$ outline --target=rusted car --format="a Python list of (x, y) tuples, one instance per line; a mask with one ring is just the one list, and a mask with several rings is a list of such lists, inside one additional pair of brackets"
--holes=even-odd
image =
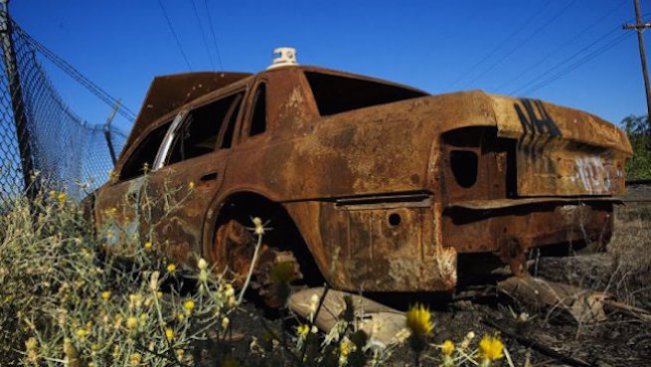
[(256, 215), (269, 223), (260, 267), (267, 261), (296, 261), (307, 278), (321, 276), (334, 287), (343, 290), (388, 291), (437, 291), (454, 289), (460, 275), (493, 258), (510, 265), (515, 273), (522, 273), (530, 249), (540, 249), (598, 247), (608, 242), (613, 226), (613, 206), (624, 189), (624, 165), (632, 150), (624, 132), (594, 115), (540, 101), (469, 91), (438, 95), (386, 81), (317, 67), (293, 65), (270, 69), (257, 74), (231, 73), (192, 73), (155, 77), (132, 131), (116, 165), (114, 177), (95, 193), (94, 217), (102, 229), (117, 221), (123, 228), (113, 242), (130, 235), (153, 243), (179, 262), (191, 263), (198, 255), (211, 261), (219, 271), (227, 269), (240, 276), (248, 271), (255, 241), (247, 228)]

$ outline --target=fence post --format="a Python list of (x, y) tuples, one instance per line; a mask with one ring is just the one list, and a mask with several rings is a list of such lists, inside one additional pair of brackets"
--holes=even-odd
[(104, 125), (104, 133), (107, 144), (112, 161), (114, 168), (117, 162), (117, 159), (112, 140), (111, 135), (111, 125), (116, 113), (120, 107), (121, 99), (118, 99), (113, 108), (111, 113), (107, 119), (106, 123)]
[(35, 198), (37, 191), (36, 183), (33, 178), (35, 173), (31, 148), (31, 140), (26, 117), (22, 89), (12, 34), (12, 25), (8, 7), (9, 0), (0, 0), (0, 41), (2, 48), (3, 57), (9, 88), (18, 143), (25, 189), (25, 192), (29, 198)]

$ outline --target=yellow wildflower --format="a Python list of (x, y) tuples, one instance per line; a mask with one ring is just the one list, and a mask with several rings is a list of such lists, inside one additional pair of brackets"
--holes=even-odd
[(253, 221), (255, 227), (254, 229), (254, 233), (259, 236), (264, 235), (265, 231), (262, 221), (259, 217), (255, 217), (252, 219), (252, 223)]
[(410, 307), (406, 315), (406, 325), (410, 330), (413, 334), (420, 335), (430, 335), (434, 327), (431, 318), (431, 314), (428, 308), (421, 304)]
[(101, 294), (101, 296), (102, 300), (106, 301), (109, 300), (109, 299), (111, 295), (110, 291), (103, 291)]
[(192, 312), (195, 307), (195, 302), (191, 299), (187, 299), (189, 300), (186, 300), (183, 306), (186, 311), (191, 312)]
[(197, 265), (200, 270), (205, 270), (207, 268), (208, 264), (206, 260), (202, 258), (200, 258)]
[(229, 325), (230, 321), (228, 317), (224, 317), (221, 322), (221, 325), (222, 329), (227, 329), (228, 325)]
[(195, 184), (194, 181), (190, 181), (188, 184), (188, 188), (191, 190), (192, 190), (195, 188)]
[(172, 341), (174, 337), (174, 332), (171, 328), (167, 328), (165, 331), (165, 335), (167, 340), (170, 341)]
[(345, 358), (348, 357), (351, 352), (356, 348), (354, 344), (347, 338), (346, 338), (341, 342), (340, 347), (340, 352), (341, 356)]
[(310, 329), (309, 325), (306, 324), (302, 324), (297, 327), (297, 335), (302, 338), (305, 338), (308, 334), (310, 330)]
[(25, 342), (26, 349), (27, 351), (31, 351), (36, 349), (38, 343), (36, 339), (37, 338), (31, 337)]
[(503, 358), (504, 345), (498, 337), (488, 336), (490, 335), (485, 335), (481, 340), (479, 344), (479, 353), (481, 357), (485, 360), (490, 361), (495, 361)]
[(146, 250), (150, 250), (152, 247), (152, 243), (148, 241), (146, 243), (145, 241), (144, 247)]
[(114, 327), (116, 328), (120, 328), (122, 324), (122, 316), (118, 314), (114, 316)]
[(455, 347), (454, 343), (450, 340), (445, 340), (443, 344), (441, 346), (441, 351), (443, 355), (447, 356), (451, 356), (455, 349)]
[(131, 354), (129, 359), (132, 366), (136, 366), (140, 364), (142, 359), (142, 356), (138, 353), (134, 353), (132, 354)]
[(75, 331), (75, 335), (76, 335), (78, 339), (84, 339), (86, 336), (87, 335), (87, 331), (85, 329), (81, 328)]
[(138, 325), (138, 320), (136, 317), (130, 316), (132, 317), (127, 318), (126, 325), (128, 329), (135, 329)]
[(172, 263), (170, 263), (169, 265), (168, 263), (167, 269), (168, 273), (174, 273), (176, 270), (176, 265)]
[(226, 284), (225, 289), (225, 296), (228, 297), (234, 296), (234, 289), (231, 284)]
[(34, 337), (30, 337), (25, 343), (26, 351), (26, 358), (28, 362), (34, 365), (38, 365), (38, 360), (37, 341)]
[(57, 200), (59, 203), (61, 205), (65, 204), (67, 197), (68, 196), (64, 193), (62, 192), (57, 195)]

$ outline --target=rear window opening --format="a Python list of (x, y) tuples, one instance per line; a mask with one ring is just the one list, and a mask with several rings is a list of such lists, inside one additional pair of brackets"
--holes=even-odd
[(320, 114), (326, 116), (362, 108), (394, 102), (428, 95), (422, 92), (393, 85), (366, 80), (340, 76), (316, 72), (304, 72), (311, 89)]

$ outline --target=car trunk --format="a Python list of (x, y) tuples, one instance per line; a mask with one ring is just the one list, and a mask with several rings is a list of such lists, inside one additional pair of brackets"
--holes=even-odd
[(569, 243), (576, 249), (590, 244), (595, 249), (602, 248), (609, 238), (612, 230), (612, 208), (617, 196), (624, 192), (624, 165), (631, 152), (630, 143), (622, 131), (595, 116), (576, 110), (536, 101), (489, 95), (492, 102), (495, 126), (466, 127), (446, 132), (442, 137), (442, 173), (444, 246), (454, 247), (458, 253), (494, 252), (517, 269), (521, 267), (527, 250), (533, 247)]
[(517, 197), (572, 196), (610, 196), (622, 194), (624, 190), (624, 163), (631, 153), (630, 143), (623, 132), (607, 122), (587, 113), (533, 100), (491, 96), (493, 100), (497, 124), (497, 137), (516, 139), (514, 155), (517, 192)]

